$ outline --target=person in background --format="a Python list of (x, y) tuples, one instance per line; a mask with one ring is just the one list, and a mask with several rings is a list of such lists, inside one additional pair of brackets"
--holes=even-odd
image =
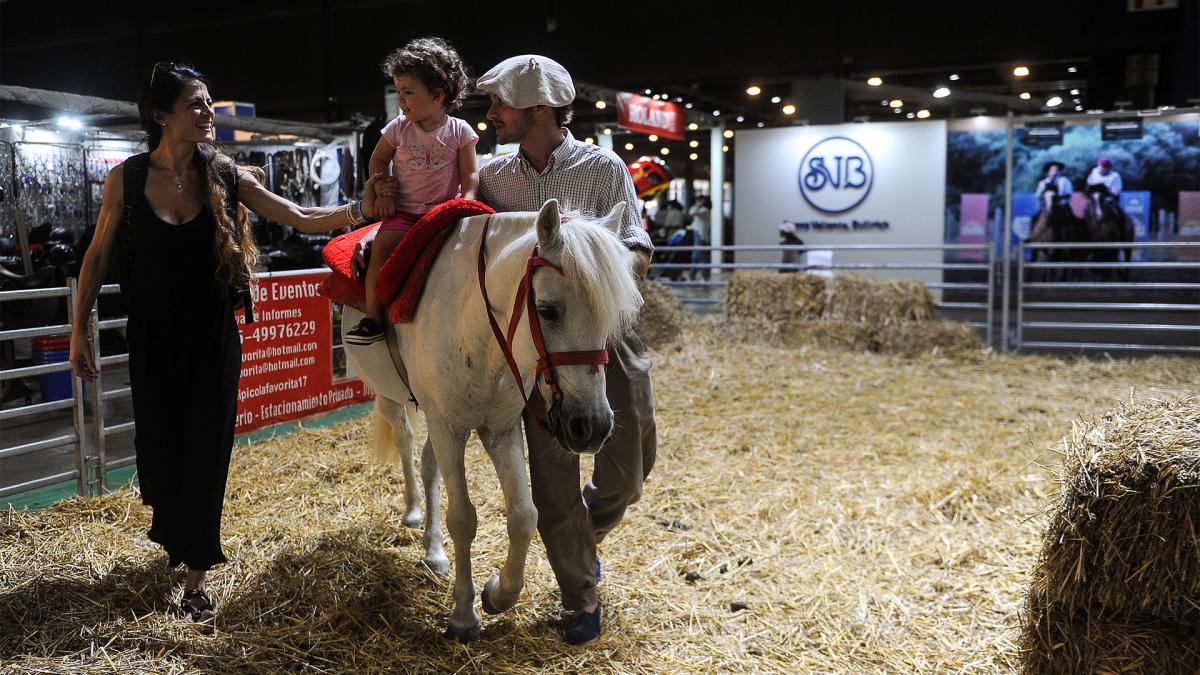
[[(711, 200), (708, 196), (700, 195), (689, 210), (689, 214), (691, 218), (690, 228), (692, 232), (691, 245), (696, 246), (710, 246), (711, 228)], [(692, 264), (701, 264), (706, 262), (711, 258), (707, 251), (693, 251), (691, 257)], [(690, 279), (695, 280), (701, 275), (707, 281), (710, 277), (711, 272), (709, 268), (692, 268), (689, 274)]]
[(1058, 161), (1049, 161), (1044, 166), (1044, 178), (1038, 183), (1036, 191), (1036, 198), (1040, 209), (1043, 203), (1043, 196), (1049, 190), (1053, 190), (1059, 203), (1067, 203), (1074, 189), (1070, 180), (1064, 175), (1065, 165)]
[(1113, 201), (1117, 200), (1123, 188), (1121, 175), (1113, 169), (1112, 161), (1106, 156), (1100, 156), (1095, 167), (1091, 171), (1086, 180), (1088, 186), (1103, 185), (1107, 191), (1106, 200)]
[[(795, 224), (789, 221), (784, 221), (779, 224), (778, 228), (780, 235), (780, 245), (793, 246), (801, 246), (805, 244), (798, 236)], [(803, 262), (803, 251), (797, 250), (784, 250), (782, 254), (782, 264), (797, 265)], [(779, 270), (784, 273), (792, 273), (800, 270), (795, 269), (785, 269)]]

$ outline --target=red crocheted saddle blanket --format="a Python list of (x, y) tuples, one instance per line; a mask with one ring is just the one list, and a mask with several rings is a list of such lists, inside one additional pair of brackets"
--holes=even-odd
[[(421, 296), (427, 276), (448, 233), (448, 226), (460, 218), (483, 214), (493, 214), (494, 210), (478, 201), (462, 199), (454, 199), (439, 205), (428, 212), (414, 225), (384, 264), (377, 279), (376, 294), (389, 308), (389, 320), (394, 323), (408, 322), (413, 318)], [(320, 293), (334, 302), (355, 307), (361, 310), (365, 307), (364, 284), (351, 278), (351, 260), (355, 246), (373, 227), (363, 227), (332, 240), (323, 250), (324, 261), (332, 270), (320, 287)]]

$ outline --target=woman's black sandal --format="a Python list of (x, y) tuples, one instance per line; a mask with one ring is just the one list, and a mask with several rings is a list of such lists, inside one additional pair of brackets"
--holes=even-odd
[[(180, 601), (180, 607), (183, 612), (189, 616), (193, 622), (200, 622), (206, 620), (204, 612), (208, 611), (210, 619), (214, 613), (215, 607), (210, 599), (200, 588), (185, 591)], [(197, 606), (190, 601), (195, 598), (199, 598), (203, 601), (203, 605)]]

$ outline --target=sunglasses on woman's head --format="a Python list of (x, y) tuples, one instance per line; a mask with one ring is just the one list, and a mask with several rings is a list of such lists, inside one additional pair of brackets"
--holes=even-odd
[(172, 70), (175, 66), (175, 62), (167, 62), (162, 61), (154, 63), (149, 83), (148, 88), (152, 88), (157, 74), (161, 68), (167, 70)]

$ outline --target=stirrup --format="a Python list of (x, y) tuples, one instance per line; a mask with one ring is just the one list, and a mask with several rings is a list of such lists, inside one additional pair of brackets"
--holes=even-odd
[[(180, 600), (180, 608), (185, 614), (189, 615), (193, 622), (200, 622), (204, 620), (203, 612), (207, 611), (211, 614), (215, 612), (215, 607), (210, 598), (205, 594), (203, 590), (197, 588), (184, 592)], [(198, 607), (189, 601), (195, 598), (199, 598), (203, 600), (204, 604)]]

